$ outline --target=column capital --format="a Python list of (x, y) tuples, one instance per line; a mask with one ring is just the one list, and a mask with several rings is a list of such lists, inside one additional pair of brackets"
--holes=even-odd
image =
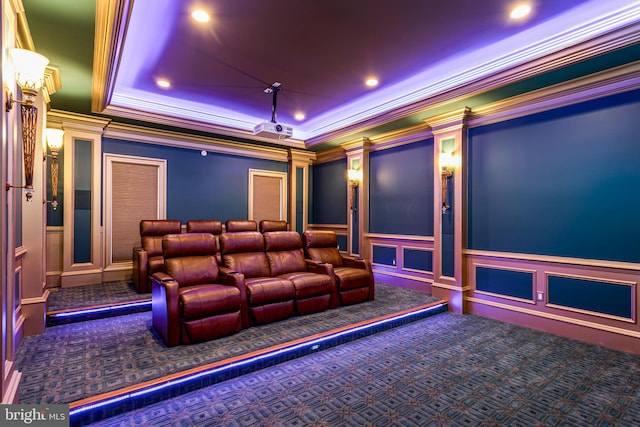
[(446, 113), (441, 115), (428, 118), (424, 120), (431, 128), (433, 134), (435, 135), (465, 128), (471, 114), (471, 108), (465, 106), (464, 108)]
[(370, 139), (367, 137), (363, 137), (356, 140), (350, 141), (345, 142), (340, 145), (346, 152), (348, 156), (350, 155), (368, 151), (371, 143)]

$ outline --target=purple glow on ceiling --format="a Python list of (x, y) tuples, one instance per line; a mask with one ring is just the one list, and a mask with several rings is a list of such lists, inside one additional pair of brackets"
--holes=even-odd
[[(640, 1), (596, 0), (536, 1), (536, 14), (525, 24), (510, 24), (505, 20), (507, 4), (502, 0), (475, 2), (451, 0), (435, 11), (429, 1), (401, 0), (392, 4), (386, 0), (312, 3), (293, 0), (252, 1), (246, 0), (205, 2), (214, 13), (209, 27), (198, 27), (191, 19), (187, 3), (168, 0), (138, 0), (134, 4), (111, 104), (248, 130), (271, 115), (271, 98), (262, 90), (276, 80), (283, 84), (278, 101), (278, 121), (294, 127), (294, 138), (304, 140), (374, 116), (417, 101), (640, 20)], [(365, 88), (364, 78), (375, 74), (382, 84), (376, 89)], [(159, 76), (172, 81), (171, 90), (158, 89), (154, 83)], [(300, 124), (293, 119), (295, 111), (303, 111), (308, 119)]]

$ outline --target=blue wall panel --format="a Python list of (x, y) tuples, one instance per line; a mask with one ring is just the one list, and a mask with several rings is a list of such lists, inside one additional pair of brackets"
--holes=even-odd
[(396, 265), (396, 247), (381, 246), (373, 245), (372, 248), (372, 262), (374, 263), (392, 266)]
[(433, 176), (433, 139), (426, 140), (398, 147), (370, 153), (369, 192), (369, 231), (373, 233), (410, 235), (433, 236), (433, 226), (434, 222), (433, 213), (434, 187)]
[(295, 206), (296, 206), (296, 231), (300, 234), (304, 232), (304, 169), (305, 168), (297, 167), (295, 176), (296, 182), (296, 195), (295, 193), (296, 202)]
[(192, 219), (218, 219), (224, 221), (228, 219), (246, 219), (248, 215), (248, 169), (256, 169), (283, 172), (287, 172), (287, 163), (214, 153), (210, 153), (205, 157), (201, 156), (200, 151), (171, 147), (137, 143), (111, 139), (103, 139), (103, 150), (108, 153), (167, 159), (167, 218), (179, 220), (184, 223)]
[(345, 235), (337, 235), (338, 249), (341, 251), (347, 251), (348, 241), (348, 237)]
[(533, 273), (485, 267), (476, 267), (475, 272), (476, 290), (528, 300), (533, 300)]
[(73, 259), (74, 263), (86, 263), (91, 262), (92, 220), (91, 210), (92, 208), (92, 198), (97, 196), (92, 193), (92, 158), (93, 146), (92, 141), (75, 139), (73, 142), (74, 146), (74, 214), (74, 242)]
[(638, 136), (640, 132), (640, 90), (626, 93), (505, 122), (474, 128), (469, 130), (468, 244), (471, 249), (633, 262), (640, 262), (640, 224), (638, 220), (640, 177)]
[(552, 304), (627, 318), (632, 318), (633, 287), (626, 285), (550, 275), (548, 278), (548, 302)]
[(426, 272), (433, 272), (433, 254), (431, 250), (427, 250), (413, 249), (403, 248), (403, 268), (418, 270)]
[(347, 224), (347, 163), (346, 159), (341, 159), (336, 161), (318, 164), (314, 165), (312, 170), (313, 190), (312, 219), (311, 223), (316, 224)]

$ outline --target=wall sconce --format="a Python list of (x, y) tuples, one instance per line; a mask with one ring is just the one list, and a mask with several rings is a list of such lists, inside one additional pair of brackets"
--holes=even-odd
[[(51, 152), (50, 158), (52, 159), (51, 170), (52, 199), (51, 203), (53, 211), (57, 210), (58, 202), (57, 203), (58, 183), (58, 172), (59, 168), (58, 161), (58, 153), (63, 144), (64, 131), (59, 129), (48, 128), (45, 130), (46, 136), (47, 144)], [(49, 156), (44, 156), (45, 158)]]
[(448, 181), (452, 178), (454, 169), (458, 166), (459, 161), (457, 156), (452, 153), (440, 153), (439, 158), (439, 162), (441, 171), (442, 191), (442, 214), (446, 213), (450, 208), (450, 206), (447, 202), (447, 195)]
[(356, 194), (356, 190), (362, 180), (362, 170), (358, 169), (348, 169), (348, 176), (349, 184), (352, 188), (351, 199), (351, 210), (358, 211), (355, 203)]
[(7, 191), (11, 188), (24, 188), (27, 201), (31, 201), (33, 194), (33, 175), (37, 125), (37, 108), (33, 104), (37, 95), (43, 84), (45, 69), (49, 61), (46, 57), (32, 51), (14, 48), (8, 51), (13, 62), (16, 82), (21, 89), (24, 99), (20, 100), (15, 99), (9, 88), (5, 87), (6, 97), (6, 111), (10, 112), (15, 102), (21, 104), (22, 131), (25, 182), (25, 186), (14, 186), (7, 182), (4, 187)]

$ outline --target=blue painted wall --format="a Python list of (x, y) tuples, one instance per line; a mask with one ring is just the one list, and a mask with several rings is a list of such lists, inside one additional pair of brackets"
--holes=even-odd
[(372, 152), (369, 156), (370, 165), (369, 178), (369, 231), (373, 233), (428, 236), (433, 236), (433, 203), (434, 199), (433, 182), (433, 138), (394, 148)]
[(312, 189), (310, 203), (310, 212), (312, 212), (309, 222), (313, 224), (347, 224), (347, 160), (345, 159), (319, 164), (313, 166), (311, 172)]
[(469, 130), (468, 245), (471, 249), (633, 262), (640, 262), (640, 222), (637, 217), (640, 210), (640, 119), (640, 91), (630, 92), (501, 123), (474, 128)]
[(210, 153), (205, 157), (201, 156), (200, 151), (104, 138), (103, 143), (103, 152), (108, 153), (167, 159), (167, 206), (166, 215), (168, 219), (177, 219), (184, 223), (192, 219), (218, 219), (224, 221), (228, 219), (246, 219), (248, 214), (248, 169), (257, 169), (283, 172), (287, 172), (287, 163), (214, 153)]

